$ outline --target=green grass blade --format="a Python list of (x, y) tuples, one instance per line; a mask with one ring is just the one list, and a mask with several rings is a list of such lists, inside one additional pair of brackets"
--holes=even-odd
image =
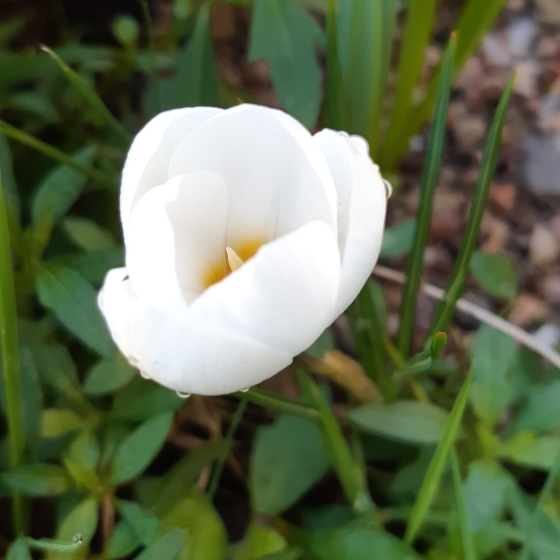
[(320, 414), (317, 409), (274, 393), (253, 387), (245, 391), (239, 391), (233, 395), (239, 398), (268, 409), (288, 414), (314, 419), (318, 419)]
[(459, 460), (456, 452), (454, 448), (450, 449), (450, 457), (457, 508), (464, 555), (465, 560), (476, 560), (476, 555), (468, 523), (468, 519), (462, 481), (461, 477)]
[(397, 347), (406, 359), (409, 355), (415, 320), (417, 295), (419, 290), (423, 265), (424, 250), (427, 244), (432, 215), (433, 201), (439, 175), (443, 147), (445, 140), (445, 132), (449, 99), (457, 41), (456, 36), (452, 35), (444, 57), (435, 109), (435, 113), (430, 132), (427, 151), (421, 184), (419, 204), (415, 221), (415, 234), (413, 240), (413, 245), (407, 259), (406, 281), (403, 290), (403, 297), (400, 309), (400, 326), (397, 338)]
[(342, 79), (342, 74), (338, 52), (337, 23), (337, 9), (336, 0), (328, 0), (326, 19), (327, 59), (327, 89), (326, 94), (324, 126), (337, 130), (345, 130), (344, 106), (341, 89)]
[(556, 456), (551, 467), (530, 520), (526, 532), (523, 547), (519, 556), (519, 560), (529, 560), (532, 545), (535, 539), (535, 534), (537, 531), (539, 515), (544, 514), (543, 508), (546, 502), (550, 497), (552, 492), (553, 486), (557, 476), (560, 472), (560, 450)]
[(433, 333), (446, 330), (453, 315), (456, 303), (463, 293), (472, 255), (475, 249), (481, 223), (488, 197), (500, 148), (502, 132), (505, 121), (509, 101), (512, 92), (516, 74), (514, 73), (501, 99), (492, 122), (484, 150), (472, 205), (466, 229), (446, 292), (445, 299), (438, 305), (429, 335), (430, 341)]
[(0, 132), (13, 139), (57, 161), (62, 164), (78, 171), (86, 176), (107, 186), (113, 188), (118, 187), (118, 182), (104, 173), (92, 168), (81, 165), (71, 156), (30, 135), (26, 132), (10, 125), (4, 121), (0, 120)]
[(359, 134), (365, 137), (369, 142), (372, 155), (376, 153), (378, 143), (380, 119), (382, 112), (393, 39), (396, 8), (396, 0), (347, 0), (339, 5), (337, 24), (338, 50), (342, 72), (342, 88), (348, 132)]
[(128, 144), (131, 142), (131, 135), (118, 120), (111, 113), (97, 93), (91, 87), (84, 78), (68, 66), (58, 55), (45, 45), (41, 45), (41, 49), (51, 57), (69, 81), (82, 96), (86, 101), (97, 113), (104, 122), (109, 126)]
[(473, 367), (471, 368), (460, 391), (447, 421), (442, 438), (437, 447), (431, 461), (427, 472), (417, 497), (410, 514), (404, 539), (409, 544), (413, 542), (429, 509), (435, 495), (447, 456), (453, 444), (467, 401), (472, 378)]
[(438, 0), (409, 0), (400, 56), (397, 78), (390, 121), (387, 130), (386, 142), (390, 145), (394, 142), (396, 133), (402, 126), (402, 122), (407, 116), (413, 104), (413, 95), (418, 83), (423, 68), (426, 50), (429, 43), (434, 25), (435, 16)]
[[(23, 409), (23, 400), (18, 339), (18, 324), (14, 281), (8, 223), (0, 173), (0, 339), (2, 351), (2, 363), (5, 388), (5, 402), (8, 428), (10, 468), (15, 469), (21, 464), (25, 443)], [(23, 515), (21, 497), (18, 493), (14, 493), (12, 510), (14, 525), (17, 534), (21, 534), (23, 530)]]
[[(506, 0), (469, 0), (464, 9), (457, 23), (456, 29), (458, 37), (455, 65), (456, 73), (460, 70), (472, 54), (506, 3)], [(437, 86), (441, 69), (438, 68), (431, 79), (422, 102), (407, 113), (406, 117), (400, 121), (391, 135), (384, 143), (379, 163), (384, 171), (392, 170), (407, 150), (410, 138), (419, 132), (422, 126), (430, 116), (437, 93)]]

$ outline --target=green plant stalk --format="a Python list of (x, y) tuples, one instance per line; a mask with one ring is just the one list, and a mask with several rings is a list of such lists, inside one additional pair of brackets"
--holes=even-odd
[[(399, 60), (399, 64), (392, 109), (385, 142), (391, 146), (394, 142), (397, 131), (402, 127), (402, 120), (406, 119), (413, 104), (413, 97), (414, 91), (418, 84), (424, 63), (425, 54), (432, 32), (438, 0), (409, 0), (408, 5), (408, 10)], [(382, 155), (381, 160), (386, 158)]]
[(329, 0), (327, 8), (326, 23), (327, 53), (327, 88), (325, 114), (326, 126), (336, 130), (345, 130), (344, 106), (341, 89), (342, 75), (338, 53), (337, 24), (337, 11), (336, 0)]
[(320, 414), (319, 410), (305, 405), (296, 401), (286, 398), (271, 392), (256, 388), (250, 388), (249, 390), (236, 392), (234, 395), (239, 398), (271, 410), (288, 414), (299, 416), (316, 420), (320, 418)]
[(320, 419), (325, 435), (325, 440), (329, 446), (334, 467), (340, 480), (345, 493), (356, 514), (369, 517), (379, 524), (380, 522), (377, 510), (370, 496), (364, 471), (362, 469), (359, 461), (355, 460), (345, 439), (338, 423), (320, 389), (311, 377), (301, 371), (298, 371), (298, 378), (306, 396), (318, 409), (320, 413)]
[[(217, 459), (213, 470), (211, 476), (208, 487), (207, 494), (209, 500), (212, 501), (219, 484), (225, 461), (227, 457), (227, 453), (224, 453)], [(247, 405), (247, 401), (242, 398), (239, 403), (230, 423), (226, 437), (228, 444), (230, 450), (234, 440), (235, 433), (241, 421)]]
[(538, 524), (538, 519), (543, 510), (546, 500), (550, 497), (555, 480), (560, 470), (560, 449), (555, 458), (551, 467), (528, 525), (524, 540), (523, 547), (519, 556), (519, 560), (529, 560), (532, 546), (535, 538), (535, 534)]
[(466, 229), (452, 273), (446, 289), (445, 297), (438, 305), (427, 340), (431, 341), (433, 334), (439, 331), (446, 331), (455, 310), (456, 303), (463, 293), (466, 281), (470, 268), (470, 262), (475, 248), (495, 169), (500, 147), (502, 132), (506, 117), (509, 100), (513, 89), (516, 73), (514, 73), (501, 99), (492, 122), (481, 161), (481, 165)]
[(81, 76), (67, 65), (57, 54), (45, 45), (41, 45), (41, 49), (51, 57), (58, 66), (68, 80), (82, 96), (91, 107), (95, 110), (102, 120), (116, 132), (128, 145), (132, 139), (131, 135), (107, 108), (105, 104), (99, 96)]
[(13, 139), (57, 161), (62, 164), (74, 169), (88, 177), (101, 183), (111, 188), (118, 187), (118, 182), (98, 170), (84, 166), (78, 163), (69, 155), (59, 150), (19, 129), (10, 125), (4, 121), (0, 120), (0, 132)]
[[(21, 464), (25, 444), (23, 406), (23, 398), (21, 378), (18, 339), (18, 325), (15, 290), (7, 216), (0, 173), (0, 334), (5, 391), (6, 409), (8, 429), (10, 468), (15, 469)], [(13, 521), (15, 530), (18, 535), (23, 533), (23, 511), (22, 497), (14, 492), (12, 504)]]
[[(420, 104), (412, 108), (402, 120), (395, 124), (394, 131), (384, 143), (379, 163), (382, 169), (386, 172), (393, 170), (401, 157), (405, 154), (408, 148), (410, 139), (419, 132), (422, 126), (430, 116), (436, 95), (441, 66), (435, 72), (428, 85), (424, 99)], [(471, 55), (506, 3), (506, 0), (470, 0), (465, 7), (458, 21), (456, 28), (458, 36), (457, 52), (455, 62), (456, 73), (462, 68)]]
[(26, 538), (25, 541), (29, 547), (38, 550), (58, 552), (71, 552), (77, 550), (82, 544), (82, 537), (80, 534), (76, 534), (71, 542), (47, 539), (40, 539)]
[(436, 492), (443, 469), (449, 452), (452, 447), (468, 398), (473, 372), (473, 367), (471, 367), (448, 418), (442, 438), (439, 442), (431, 461), (429, 467), (411, 511), (406, 530), (404, 539), (409, 545), (413, 542), (428, 512)]
[(397, 347), (405, 358), (409, 358), (415, 320), (417, 296), (420, 286), (424, 253), (428, 238), (432, 217), (433, 200), (438, 181), (442, 152), (445, 139), (445, 132), (450, 92), (457, 41), (454, 33), (450, 40), (444, 56), (435, 109), (435, 114), (431, 127), (426, 158), (421, 183), (419, 204), (415, 221), (415, 232), (413, 245), (407, 259), (406, 281), (403, 290), (403, 296), (400, 308), (400, 326), (397, 338)]
[(453, 446), (450, 451), (450, 460), (452, 471), (459, 523), (460, 531), (462, 540), (464, 557), (465, 560), (476, 560), (476, 555), (474, 546), (469, 529), (468, 520), (462, 481), (461, 477), (459, 459)]

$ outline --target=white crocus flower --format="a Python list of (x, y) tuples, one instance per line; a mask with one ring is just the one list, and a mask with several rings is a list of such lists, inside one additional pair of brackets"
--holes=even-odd
[(306, 349), (354, 299), (372, 271), (380, 251), (386, 208), (386, 190), (377, 166), (369, 158), (367, 144), (362, 138), (325, 130), (313, 136), (295, 120), (281, 111), (250, 105), (243, 105), (227, 110), (201, 107), (180, 109), (162, 113), (149, 122), (133, 141), (123, 172), (120, 206), (126, 251), (126, 267), (109, 271), (99, 296), (99, 305), (118, 348), (145, 376), (179, 392), (212, 395), (232, 392), (257, 384), (290, 364), (294, 356)]

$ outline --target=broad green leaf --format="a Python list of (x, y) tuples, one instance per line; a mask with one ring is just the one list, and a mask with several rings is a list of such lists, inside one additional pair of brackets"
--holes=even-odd
[(97, 294), (92, 285), (76, 272), (68, 268), (56, 265), (45, 265), (37, 272), (37, 289), (40, 301), (46, 308), (50, 309), (67, 329), (92, 349), (104, 356), (111, 356), (114, 352), (114, 346), (96, 303)]
[(221, 520), (211, 503), (195, 487), (191, 497), (180, 502), (166, 517), (163, 522), (165, 527), (170, 528), (176, 527), (182, 529), (187, 536), (186, 541), (179, 557), (180, 560), (224, 560), (228, 538), (225, 529)]
[(542, 431), (560, 427), (560, 380), (556, 380), (544, 385), (532, 388), (528, 393), (528, 399), (519, 416), (514, 426), (516, 431), (523, 431), (527, 430)]
[(256, 437), (251, 465), (251, 485), (253, 501), (257, 511), (271, 515), (276, 514), (292, 505), (322, 477), (329, 465), (328, 451), (323, 440), (323, 435), (314, 421), (282, 415), (273, 426), (261, 428)]
[(473, 407), (478, 417), (486, 423), (488, 427), (492, 428), (498, 419), (504, 407), (508, 405), (515, 394), (515, 386), (507, 375), (517, 355), (515, 341), (509, 336), (483, 323), (476, 336), (473, 348), (474, 371), (471, 395)]
[[(72, 168), (62, 165), (53, 170), (38, 187), (33, 199), (31, 210), (33, 221), (36, 222), (42, 214), (46, 213), (50, 216), (53, 226), (67, 213), (79, 197), (88, 181), (87, 176)], [(96, 152), (95, 146), (87, 146), (75, 154), (72, 158), (78, 163), (85, 166), (91, 166)]]
[(155, 457), (163, 445), (173, 421), (173, 413), (165, 413), (144, 423), (130, 434), (121, 444), (116, 452), (108, 482), (114, 485), (120, 485), (133, 479), (143, 471)]
[(33, 458), (38, 460), (38, 449), (41, 432), (41, 413), (43, 406), (43, 395), (38, 373), (31, 351), (28, 347), (23, 347), (20, 352), (21, 356), (21, 380), (23, 388), (23, 403), (24, 427), (27, 446)]
[(161, 517), (169, 513), (170, 509), (174, 507), (178, 501), (186, 498), (192, 487), (198, 479), (203, 468), (213, 461), (224, 457), (228, 452), (230, 448), (229, 442), (225, 439), (214, 442), (209, 442), (194, 450), (190, 454), (175, 465), (159, 480), (157, 498), (151, 507), (155, 514)]
[(80, 274), (87, 280), (95, 284), (101, 283), (109, 270), (113, 268), (118, 268), (124, 266), (124, 251), (122, 247), (114, 247), (114, 248), (92, 251), (82, 252), (78, 254), (62, 255), (53, 258), (50, 262), (63, 265), (73, 269)]
[(437, 406), (427, 403), (403, 400), (390, 405), (367, 405), (349, 410), (348, 415), (351, 421), (360, 428), (367, 431), (403, 441), (421, 444), (430, 444), (439, 442), (443, 435), (448, 417), (448, 412)]
[(42, 411), (41, 422), (41, 435), (45, 438), (55, 438), (73, 431), (80, 430), (84, 424), (83, 420), (74, 411), (67, 409), (46, 409)]
[(271, 528), (258, 526), (256, 523), (251, 523), (242, 542), (235, 547), (233, 553), (232, 560), (257, 560), (282, 551), (287, 547), (286, 540)]
[(7, 102), (6, 106), (16, 110), (21, 111), (31, 116), (38, 117), (43, 120), (49, 122), (53, 122), (59, 119), (59, 115), (56, 110), (54, 105), (47, 95), (39, 92), (28, 91), (17, 93), (11, 96)]
[(410, 514), (405, 535), (405, 540), (408, 544), (413, 542), (419, 530), (435, 496), (447, 457), (456, 437), (457, 432), (460, 426), (463, 413), (468, 399), (470, 387), (472, 380), (472, 368), (464, 382), (449, 416), (445, 428), (443, 436), (437, 446), (425, 477)]
[(9, 549), (5, 558), (5, 560), (33, 560), (28, 546), (24, 539), (20, 537), (14, 542), (12, 544)]
[(104, 558), (107, 560), (115, 560), (126, 557), (141, 546), (141, 542), (134, 531), (126, 520), (121, 520), (116, 526), (104, 550)]
[(70, 239), (75, 245), (86, 251), (97, 251), (116, 248), (116, 241), (110, 231), (88, 218), (72, 216), (63, 220), (63, 228)]
[(136, 557), (136, 560), (173, 560), (177, 558), (179, 553), (182, 549), (186, 538), (184, 531), (175, 528), (161, 537), (151, 545), (144, 550), (141, 554)]
[(513, 438), (500, 444), (496, 454), (502, 458), (527, 467), (546, 470), (550, 469), (556, 456), (560, 451), (560, 438), (551, 436), (546, 436), (536, 437), (532, 432), (521, 432)]
[(64, 541), (72, 542), (74, 535), (79, 534), (82, 538), (82, 545), (76, 550), (72, 552), (52, 552), (47, 555), (48, 560), (75, 560), (85, 558), (87, 550), (87, 546), (93, 537), (97, 528), (98, 522), (98, 504), (96, 498), (90, 497), (80, 503), (69, 512), (64, 518), (57, 532), (57, 538)]
[(155, 542), (161, 534), (162, 530), (160, 521), (150, 512), (138, 504), (134, 502), (119, 500), (117, 504), (118, 509), (122, 516), (136, 536), (139, 541), (148, 547)]
[(469, 530), (473, 533), (481, 529), (492, 520), (497, 519), (503, 511), (511, 479), (495, 462), (480, 460), (471, 463), (468, 475), (463, 484)]
[(409, 252), (413, 243), (415, 228), (415, 220), (406, 220), (395, 225), (387, 228), (384, 233), (383, 242), (380, 254), (380, 258), (388, 258), (401, 257)]
[(97, 363), (88, 373), (84, 383), (84, 393), (91, 395), (100, 395), (113, 392), (127, 385), (137, 373), (135, 369), (127, 363), (120, 353), (116, 353), (112, 358), (106, 358)]
[(471, 272), (480, 283), (484, 289), (494, 296), (505, 299), (511, 299), (516, 296), (517, 288), (517, 277), (510, 259), (503, 255), (485, 253), (480, 251), (475, 251), (471, 259), (470, 266)]
[(323, 33), (313, 19), (301, 8), (296, 0), (255, 0), (253, 18), (250, 35), (249, 62), (264, 59), (269, 63), (272, 78), (276, 92), (284, 109), (308, 128), (312, 127), (318, 116), (322, 95), (322, 77), (315, 51), (317, 45), (324, 43)]
[(336, 559), (351, 560), (371, 560), (379, 558), (385, 560), (416, 560), (420, 557), (400, 540), (393, 536), (357, 526), (349, 526), (329, 531), (317, 531), (308, 537), (310, 550), (318, 560), (332, 560)]
[(112, 416), (116, 418), (124, 420), (139, 421), (146, 420), (168, 411), (173, 411), (181, 407), (185, 401), (172, 391), (151, 381), (144, 380), (139, 376), (122, 389), (115, 393)]
[(210, 5), (204, 4), (199, 8), (193, 33), (183, 51), (178, 54), (176, 60), (177, 72), (171, 84), (173, 95), (173, 107), (198, 106), (217, 106), (219, 102), (218, 79), (210, 32)]
[(68, 491), (70, 487), (70, 480), (65, 470), (61, 467), (55, 465), (45, 464), (37, 464), (35, 465), (24, 465), (12, 471), (4, 472), (1, 476), (3, 481), (12, 489), (29, 496), (53, 496), (62, 494)]
[(396, 0), (348, 0), (338, 3), (338, 49), (342, 75), (342, 86), (346, 123), (349, 132), (359, 134), (368, 140), (372, 155), (376, 153), (379, 140), (379, 131), (394, 36), (394, 29), (397, 4)]
[(68, 449), (67, 453), (63, 458), (65, 466), (77, 485), (93, 490), (97, 489), (100, 484), (96, 471), (100, 458), (100, 447), (93, 431), (86, 429), (72, 442)]

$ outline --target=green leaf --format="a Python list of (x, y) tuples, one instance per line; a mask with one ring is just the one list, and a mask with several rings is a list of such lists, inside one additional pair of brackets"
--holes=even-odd
[(76, 534), (80, 535), (82, 539), (82, 546), (73, 552), (52, 552), (48, 554), (48, 560), (77, 560), (84, 557), (82, 552), (91, 541), (97, 528), (98, 522), (98, 504), (96, 498), (90, 497), (81, 502), (68, 513), (64, 518), (57, 532), (57, 539), (71, 542)]
[(181, 407), (185, 401), (172, 391), (151, 381), (147, 381), (138, 376), (132, 382), (122, 389), (117, 392), (114, 399), (112, 417), (124, 420), (138, 421), (147, 420), (165, 412), (173, 411)]
[(394, 30), (397, 2), (393, 0), (348, 0), (338, 3), (338, 46), (339, 58), (342, 71), (342, 86), (348, 132), (359, 134), (367, 139), (373, 156), (376, 152), (379, 139), (379, 129), (394, 37)]
[(210, 502), (195, 488), (191, 497), (180, 502), (164, 520), (164, 525), (169, 528), (176, 527), (183, 529), (188, 535), (180, 557), (191, 560), (222, 560), (225, 556), (227, 541), (227, 534), (220, 518)]
[(380, 254), (380, 258), (393, 258), (403, 256), (409, 252), (413, 244), (415, 228), (415, 220), (411, 219), (412, 220), (406, 220), (387, 228), (384, 233), (383, 242)]
[(14, 542), (12, 544), (9, 549), (5, 558), (5, 560), (33, 560), (28, 546), (24, 538), (20, 537)]
[(136, 560), (174, 560), (183, 547), (185, 540), (185, 536), (184, 531), (177, 529), (172, 529), (171, 531), (161, 537), (151, 545), (144, 550), (141, 554), (136, 557)]
[(480, 460), (470, 464), (469, 473), (463, 484), (469, 530), (473, 533), (481, 529), (492, 520), (497, 520), (504, 508), (511, 479), (495, 462)]
[(141, 546), (141, 542), (134, 531), (125, 519), (117, 524), (104, 550), (104, 558), (107, 560), (116, 560), (128, 556)]
[(25, 113), (29, 116), (39, 117), (41, 119), (50, 123), (59, 119), (59, 115), (56, 110), (53, 103), (45, 93), (43, 93), (28, 91), (30, 92), (20, 92), (11, 96), (7, 102), (6, 106)]
[(311, 534), (309, 538), (309, 548), (318, 560), (332, 560), (336, 559), (353, 560), (371, 560), (375, 559), (392, 560), (416, 560), (420, 557), (400, 540), (391, 535), (377, 532), (361, 527), (349, 525), (349, 526), (329, 531), (318, 531)]
[(70, 481), (65, 470), (61, 467), (55, 465), (45, 464), (38, 464), (36, 465), (26, 465), (19, 467), (13, 471), (5, 472), (1, 475), (3, 481), (11, 488), (25, 495), (32, 496), (54, 496), (63, 494), (69, 490), (70, 486)]
[(322, 477), (329, 465), (328, 452), (321, 432), (314, 421), (296, 417), (281, 416), (273, 426), (263, 427), (258, 431), (251, 460), (251, 485), (253, 501), (257, 511), (270, 515), (274, 515), (290, 507)]
[(84, 430), (70, 445), (67, 453), (64, 457), (64, 464), (77, 485), (93, 490), (97, 489), (100, 484), (96, 471), (100, 458), (100, 446), (92, 430)]
[(161, 523), (153, 514), (138, 504), (134, 502), (119, 500), (117, 503), (117, 507), (123, 518), (128, 524), (140, 542), (147, 546), (149, 546), (155, 542), (161, 534)]
[(80, 430), (84, 424), (83, 420), (73, 411), (68, 409), (46, 409), (42, 411), (41, 422), (41, 435), (45, 438), (55, 438), (73, 431)]
[(448, 418), (442, 438), (438, 444), (427, 472), (410, 514), (405, 535), (405, 541), (409, 543), (413, 542), (433, 501), (446, 460), (448, 454), (455, 439), (468, 398), (472, 377), (472, 369), (467, 376)]
[(348, 413), (349, 419), (360, 428), (369, 432), (404, 441), (420, 444), (430, 444), (439, 442), (442, 438), (448, 417), (448, 412), (437, 406), (427, 403), (403, 400), (389, 405), (367, 405), (356, 408), (350, 409)]
[(163, 445), (173, 421), (173, 413), (165, 413), (148, 421), (132, 432), (121, 444), (117, 450), (113, 460), (111, 472), (108, 482), (114, 485), (119, 485), (131, 480), (140, 474), (150, 463), (155, 457)]
[(467, 510), (464, 490), (461, 476), (459, 459), (455, 450), (451, 448), (450, 455), (450, 459), (452, 470), (454, 488), (457, 507), (457, 513), (461, 535), (464, 555), (466, 560), (476, 560), (476, 555), (472, 538), (469, 526), (469, 519)]
[(234, 549), (232, 560), (257, 560), (282, 551), (287, 547), (286, 540), (271, 528), (266, 527), (262, 527), (253, 522), (249, 526), (244, 539), (242, 543), (238, 544)]
[[(88, 177), (75, 169), (62, 165), (53, 170), (38, 187), (31, 206), (32, 219), (35, 223), (43, 213), (48, 213), (54, 226), (68, 212), (81, 194), (87, 183)], [(92, 165), (96, 152), (95, 146), (87, 146), (75, 154), (72, 159), (79, 164), (88, 167)]]
[(121, 246), (97, 251), (88, 251), (84, 253), (57, 256), (50, 261), (55, 264), (60, 264), (73, 269), (90, 282), (97, 284), (101, 283), (109, 270), (113, 268), (118, 268), (124, 266), (124, 251)]
[(497, 456), (529, 468), (533, 468), (545, 470), (550, 469), (554, 462), (555, 458), (560, 451), (560, 438), (551, 436), (546, 436), (536, 437), (532, 432), (521, 432), (511, 439), (500, 444), (497, 451)]
[(37, 274), (37, 288), (39, 299), (44, 306), (52, 311), (65, 327), (89, 347), (104, 356), (111, 356), (114, 352), (114, 346), (96, 303), (97, 294), (94, 288), (79, 274), (71, 269), (64, 267), (50, 264), (40, 268)]
[(560, 426), (560, 380), (555, 380), (545, 385), (532, 388), (529, 392), (527, 401), (518, 418), (514, 426), (517, 432), (526, 430), (545, 431)]
[(338, 52), (337, 9), (337, 4), (336, 0), (327, 0), (326, 29), (327, 73), (327, 84), (325, 96), (325, 110), (324, 123), (325, 127), (337, 130), (345, 130), (345, 110), (343, 102), (342, 81), (342, 71)]
[(473, 275), (487, 292), (497, 297), (510, 300), (515, 297), (517, 290), (517, 277), (510, 259), (504, 255), (490, 254), (478, 251), (475, 251), (471, 259), (470, 268)]
[(19, 216), (20, 210), (20, 203), (17, 185), (13, 169), (13, 160), (10, 147), (5, 135), (0, 132), (0, 163), (2, 186), (6, 205), (12, 207), (15, 211), (16, 215)]
[(500, 101), (492, 122), (483, 153), (476, 187), (465, 233), (463, 237), (451, 276), (446, 288), (445, 299), (438, 305), (430, 331), (430, 338), (433, 333), (440, 331), (446, 331), (454, 312), (456, 303), (463, 293), (466, 280), (468, 275), (470, 262), (477, 242), (480, 226), (485, 209), (498, 157), (503, 127), (505, 122), (508, 105), (513, 88), (515, 77), (514, 73)]
[(276, 92), (284, 109), (310, 129), (316, 121), (320, 108), (322, 93), (322, 76), (315, 53), (316, 45), (324, 43), (323, 33), (313, 19), (303, 11), (296, 0), (255, 0), (253, 19), (250, 34), (249, 61), (253, 62), (262, 58), (269, 63), (272, 78)]
[[(443, 146), (446, 139), (445, 135), (451, 84), (456, 48), (456, 39), (453, 35), (447, 48), (444, 57), (435, 108), (435, 115), (431, 125), (427, 151), (420, 189), (420, 196), (416, 216), (412, 247), (407, 260), (406, 277), (400, 309), (400, 325), (397, 337), (397, 346), (405, 359), (409, 356), (415, 322), (417, 303), (417, 296), (419, 291), (424, 260), (424, 252), (427, 244), (432, 219), (433, 201), (440, 171)], [(433, 0), (429, 0), (427, 10), (433, 10)]]
[(126, 362), (120, 353), (116, 353), (112, 358), (106, 358), (97, 363), (88, 373), (84, 383), (84, 393), (91, 395), (100, 395), (110, 393), (122, 388), (130, 382), (136, 375), (136, 370)]
[(115, 238), (109, 230), (101, 226), (94, 221), (88, 218), (71, 216), (67, 218), (63, 221), (63, 228), (70, 239), (76, 246), (87, 251), (96, 251), (115, 248), (117, 244)]
[(473, 407), (478, 417), (486, 423), (489, 428), (493, 428), (502, 411), (511, 401), (515, 393), (515, 386), (507, 375), (517, 355), (515, 341), (509, 336), (483, 323), (476, 336), (473, 348), (474, 371), (471, 395)]
[(198, 11), (194, 30), (192, 36), (183, 51), (179, 53), (176, 60), (177, 72), (171, 85), (173, 93), (173, 107), (198, 106), (217, 106), (219, 102), (218, 77), (210, 33), (210, 6), (204, 3)]
[(23, 395), (23, 409), (25, 436), (28, 448), (33, 458), (38, 459), (39, 446), (41, 431), (41, 413), (43, 406), (43, 395), (38, 373), (29, 347), (23, 347), (20, 352), (21, 356), (21, 380), (24, 388)]

